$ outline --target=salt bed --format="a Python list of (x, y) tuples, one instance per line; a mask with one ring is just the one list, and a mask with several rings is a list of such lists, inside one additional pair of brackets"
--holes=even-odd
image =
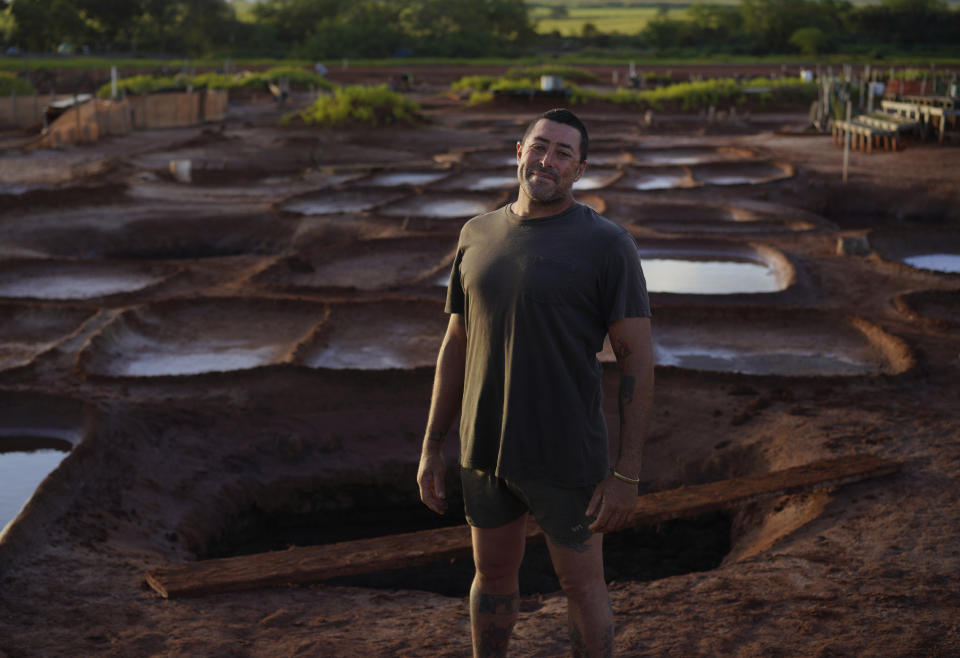
[(355, 188), (346, 190), (323, 191), (299, 196), (288, 199), (278, 204), (281, 210), (304, 215), (336, 214), (368, 211), (381, 204), (392, 204), (403, 198), (403, 193), (389, 192), (379, 189), (364, 189)]
[(308, 337), (312, 330), (326, 315), (326, 305), (276, 300), (217, 298), (158, 304), (126, 311), (102, 330), (79, 355), (79, 366), (84, 373), (113, 377), (181, 376), (242, 370), (288, 362), (297, 345)]
[(27, 261), (18, 263), (9, 263), (0, 267), (0, 297), (54, 300), (85, 300), (132, 292), (140, 292), (169, 278), (176, 271), (172, 268), (126, 263), (39, 261)]
[(89, 309), (40, 306), (13, 303), (15, 304), (0, 304), (0, 370), (27, 365), (40, 354), (52, 348), (68, 337), (93, 315), (94, 311)]
[(393, 172), (388, 172), (375, 175), (363, 181), (364, 184), (376, 187), (423, 186), (431, 184), (441, 180), (449, 175), (449, 172), (444, 171), (438, 172), (412, 172), (397, 171)]
[(328, 321), (319, 327), (315, 335), (297, 354), (297, 362), (312, 368), (369, 370), (404, 369), (433, 366), (447, 325), (447, 317), (442, 310), (442, 302), (394, 300), (333, 305)]
[(489, 197), (449, 194), (425, 194), (412, 197), (384, 206), (380, 212), (385, 215), (406, 217), (411, 216), (441, 219), (467, 218), (493, 209), (496, 205)]
[(660, 190), (692, 186), (694, 183), (688, 172), (681, 168), (664, 168), (652, 167), (646, 169), (632, 170), (617, 181), (617, 186), (641, 191)]
[(456, 241), (449, 237), (423, 238), (383, 238), (355, 241), (350, 244), (333, 247), (303, 248), (297, 256), (279, 262), (256, 277), (256, 281), (271, 287), (300, 289), (345, 288), (361, 290), (377, 290), (409, 284), (416, 284), (417, 280), (449, 262)]
[[(654, 326), (654, 358), (657, 365), (696, 370), (737, 373), (748, 375), (813, 376), (857, 376), (898, 373), (910, 367), (913, 361), (910, 351), (902, 341), (870, 323), (838, 314), (816, 311), (783, 311), (776, 309), (739, 309), (738, 314), (726, 309), (673, 309), (659, 308)], [(613, 361), (613, 354), (606, 350), (601, 356), (602, 360)]]
[(661, 165), (685, 165), (743, 159), (755, 157), (755, 152), (748, 149), (733, 147), (724, 147), (685, 147), (644, 149), (633, 154), (634, 160), (639, 163), (645, 163)]
[(716, 186), (750, 184), (763, 184), (789, 177), (793, 175), (793, 167), (786, 163), (761, 162), (757, 163), (719, 163), (692, 167), (693, 178), (699, 183)]

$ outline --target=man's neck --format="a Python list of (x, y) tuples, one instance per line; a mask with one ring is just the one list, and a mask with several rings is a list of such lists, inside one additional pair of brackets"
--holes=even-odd
[(510, 208), (513, 213), (519, 217), (530, 218), (546, 217), (562, 213), (575, 204), (575, 199), (571, 193), (559, 200), (548, 202), (540, 202), (530, 198), (521, 189), (518, 199), (512, 203)]

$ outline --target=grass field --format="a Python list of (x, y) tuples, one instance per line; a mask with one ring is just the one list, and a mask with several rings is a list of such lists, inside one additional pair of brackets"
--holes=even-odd
[[(551, 17), (551, 11), (548, 7), (537, 6), (530, 13), (535, 22), (537, 32), (543, 34), (551, 33), (555, 30), (565, 36), (582, 36), (584, 24), (591, 24), (601, 33), (618, 33), (628, 35), (635, 35), (642, 31), (650, 20), (658, 14), (659, 8), (652, 6), (596, 7), (572, 7), (568, 9), (568, 15), (561, 18)], [(686, 6), (667, 9), (667, 15), (673, 19), (683, 19), (686, 15)]]

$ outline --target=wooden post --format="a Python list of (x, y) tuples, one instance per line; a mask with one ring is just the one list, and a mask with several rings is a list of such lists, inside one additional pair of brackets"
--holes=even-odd
[(851, 103), (848, 99), (846, 107), (846, 115), (847, 129), (844, 146), (842, 170), (842, 181), (845, 185), (848, 179), (848, 166), (849, 162), (850, 140), (851, 136), (849, 126), (851, 119)]
[(16, 97), (16, 90), (11, 88), (11, 93), (10, 97), (12, 114), (12, 121), (13, 125), (17, 125), (18, 123), (17, 100)]

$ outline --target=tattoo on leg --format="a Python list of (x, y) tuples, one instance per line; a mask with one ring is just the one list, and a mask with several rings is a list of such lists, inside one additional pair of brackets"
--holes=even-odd
[(569, 637), (571, 648), (571, 653), (574, 658), (587, 658), (589, 654), (587, 645), (582, 633), (578, 627), (571, 620), (569, 627)]
[(612, 657), (614, 654), (614, 629), (612, 625), (604, 629), (602, 638), (601, 649), (601, 655), (605, 657)]
[(478, 656), (487, 657), (494, 657), (505, 656), (512, 630), (511, 626), (500, 626), (494, 623), (489, 623), (486, 628), (480, 630), (480, 646), (476, 648)]
[(511, 615), (517, 612), (519, 607), (519, 591), (512, 594), (503, 595), (480, 593), (477, 600), (477, 611), (482, 614)]

